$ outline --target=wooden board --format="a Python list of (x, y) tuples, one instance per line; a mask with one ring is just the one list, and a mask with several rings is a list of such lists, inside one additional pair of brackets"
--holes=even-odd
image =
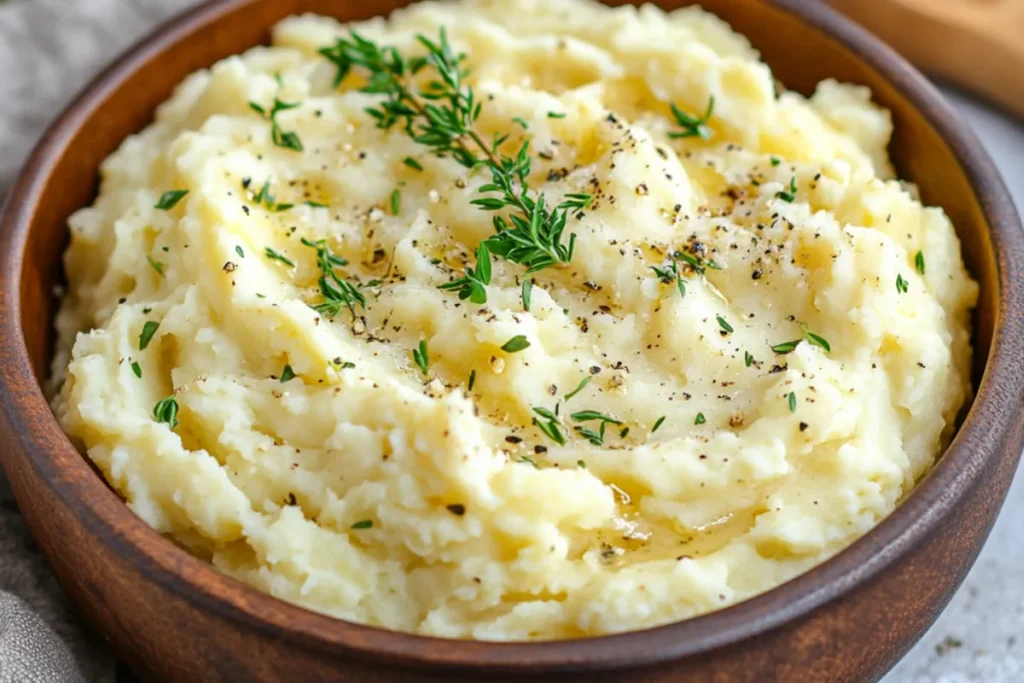
[(1024, 0), (829, 0), (831, 4), (886, 41), (921, 69), (959, 85), (999, 104), (1019, 116), (1024, 116)]

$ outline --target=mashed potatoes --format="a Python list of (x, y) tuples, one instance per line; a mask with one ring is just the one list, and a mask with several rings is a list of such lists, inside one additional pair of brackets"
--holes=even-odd
[[(494, 233), (491, 213), (471, 204), (490, 175), (435, 156), (398, 126), (380, 130), (365, 109), (380, 105), (381, 95), (358, 92), (367, 75), (357, 68), (335, 88), (335, 67), (317, 49), (334, 44), (347, 28), (323, 17), (292, 17), (276, 27), (273, 42), (187, 78), (147, 130), (127, 140), (104, 164), (100, 197), (73, 217), (66, 260), (69, 288), (60, 316), (54, 409), (66, 430), (147, 523), (226, 573), (286, 600), (350, 620), (433, 635), (499, 640), (572, 637), (637, 629), (718, 609), (791, 579), (851, 543), (883, 519), (933, 464), (970, 392), (968, 316), (978, 290), (964, 269), (955, 232), (942, 209), (921, 207), (912, 188), (894, 179), (886, 151), (892, 121), (865, 89), (824, 81), (812, 98), (775, 90), (772, 73), (744, 38), (702, 10), (609, 9), (586, 0), (472, 0), (458, 4), (426, 3), (354, 27), (362, 34), (411, 56), (424, 53), (414, 34), (437, 37), (442, 26), (473, 72), (483, 139), (506, 134), (505, 155), (530, 140), (530, 186), (552, 206), (570, 194), (591, 194), (587, 208), (571, 210), (561, 244), (576, 234), (572, 261), (527, 275), (525, 266), (495, 256), (484, 305), (440, 288), (476, 266), (476, 246)], [(694, 118), (712, 109), (703, 133), (681, 138), (669, 103)], [(327, 306), (318, 278), (334, 274), (352, 306)]]

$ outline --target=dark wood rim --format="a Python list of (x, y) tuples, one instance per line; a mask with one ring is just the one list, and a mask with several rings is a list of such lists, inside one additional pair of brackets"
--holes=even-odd
[(897, 510), (870, 533), (821, 566), (760, 596), (708, 615), (642, 631), (582, 640), (533, 643), (497, 643), (447, 640), (388, 631), (333, 619), (275, 599), (224, 575), (172, 545), (135, 517), (96, 475), (70, 482), (61, 470), (88, 468), (50, 413), (34, 375), (20, 324), (20, 272), (32, 211), (43, 190), (47, 173), (68, 141), (124, 77), (200, 27), (253, 0), (215, 0), (165, 23), (96, 78), (57, 120), (37, 146), (10, 194), (0, 224), (11, 248), (0, 256), (0, 329), (13, 353), (5, 353), (0, 387), (15, 400), (1, 402), (7, 424), (25, 426), (16, 435), (35, 472), (85, 524), (160, 586), (197, 606), (252, 629), (301, 646), (409, 665), (513, 672), (604, 669), (658, 663), (716, 649), (765, 632), (801, 616), (869, 580), (936, 530), (974, 481), (988, 459), (998, 456), (998, 443), (1009, 427), (1006, 407), (1024, 404), (1024, 387), (994, 386), (1024, 355), (1024, 235), (1013, 203), (996, 169), (973, 134), (927, 80), (880, 41), (820, 3), (797, 0), (771, 0), (813, 30), (824, 32), (855, 53), (911, 100), (949, 144), (978, 195), (991, 227), (991, 239), (998, 256), (999, 306), (989, 359), (978, 393), (986, 398), (975, 402), (941, 462)]

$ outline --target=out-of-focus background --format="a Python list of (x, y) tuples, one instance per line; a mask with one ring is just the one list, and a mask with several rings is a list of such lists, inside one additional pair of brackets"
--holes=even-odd
[[(0, 202), (35, 141), (60, 109), (89, 78), (127, 46), (165, 18), (195, 4), (198, 0), (0, 0)], [(1009, 19), (1024, 19), (1024, 0), (833, 0), (873, 25), (895, 44), (936, 73), (965, 81), (989, 100), (1001, 99), (1004, 110), (944, 85), (945, 92), (993, 156), (1020, 208), (1024, 208), (1024, 122), (1012, 113), (1018, 92), (1024, 108), (1024, 58), (1014, 62), (1014, 52), (1024, 56), (1024, 24)], [(884, 683), (1017, 683), (1024, 680), (1024, 529), (1024, 477), (1019, 475), (994, 531), (972, 572), (936, 624), (906, 658), (884, 679)], [(117, 679), (116, 663), (99, 638), (78, 620), (30, 538), (0, 474), (0, 591), (16, 595), (48, 623), (73, 650), (86, 681), (111, 683)], [(970, 27), (969, 33), (957, 33), (961, 24)]]

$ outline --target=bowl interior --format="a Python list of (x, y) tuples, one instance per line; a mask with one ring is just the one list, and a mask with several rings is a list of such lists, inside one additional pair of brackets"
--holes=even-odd
[[(221, 0), (180, 20), (148, 41), (102, 75), (48, 134), (12, 193), (20, 202), (7, 208), (15, 218), (7, 227), (25, 227), (27, 236), (20, 264), (19, 313), (25, 347), (38, 382), (45, 380), (52, 351), (54, 314), (58, 303), (53, 288), (61, 283), (61, 255), (67, 243), (67, 217), (92, 202), (97, 189), (99, 164), (129, 135), (146, 127), (157, 107), (187, 74), (270, 39), (269, 28), (278, 20), (296, 12), (316, 12), (349, 21), (386, 13), (408, 2), (393, 0), (342, 2), (338, 0)], [(836, 21), (826, 8), (800, 0), (703, 0), (699, 2), (749, 38), (785, 86), (809, 95), (819, 81), (829, 78), (870, 86), (876, 101), (892, 111), (896, 130), (890, 150), (900, 176), (918, 183), (924, 203), (943, 207), (954, 221), (969, 270), (982, 286), (974, 328), (976, 389), (987, 366), (999, 309), (1000, 269), (994, 241), (1000, 238), (986, 220), (983, 189), (971, 184), (981, 162), (961, 163), (972, 137), (952, 136), (960, 124), (915, 71), (853, 27)], [(775, 590), (753, 600), (683, 624), (653, 630), (645, 649), (662, 648), (659, 657), (721, 644), (790, 619), (851, 587), (851, 580), (834, 590), (835, 573), (815, 572), (802, 580), (798, 593)], [(884, 525), (835, 559), (846, 556), (845, 574), (864, 578), (893, 559), (876, 560), (876, 550), (907, 546), (910, 533), (919, 539), (926, 529), (912, 527), (906, 516), (893, 515)], [(203, 580), (240, 611), (298, 631), (300, 609), (258, 595), (208, 570)], [(336, 643), (358, 628), (308, 613), (301, 627), (322, 641)], [(66, 467), (86, 467), (65, 438), (61, 452), (46, 456)], [(495, 646), (465, 643), (462, 651), (471, 657), (499, 659)], [(139, 522), (126, 532), (127, 542), (152, 547), (145, 534), (155, 535)], [(111, 495), (97, 515), (105, 520), (113, 519), (113, 502), (119, 506), (116, 515), (131, 516)], [(668, 9), (693, 4), (685, 0), (669, 0), (656, 3)], [(611, 660), (626, 652), (622, 646), (596, 656)], [(410, 646), (407, 652), (425, 653), (429, 645)], [(994, 188), (998, 201), (1006, 199), (999, 187)], [(516, 645), (502, 651), (513, 658)], [(625, 647), (626, 636), (615, 637)], [(838, 37), (825, 33), (828, 25)], [(94, 487), (103, 489), (97, 476)]]

